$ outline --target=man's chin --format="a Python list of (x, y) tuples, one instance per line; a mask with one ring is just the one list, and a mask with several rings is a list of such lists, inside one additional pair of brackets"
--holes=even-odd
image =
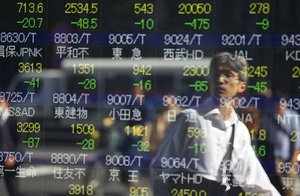
[(225, 99), (228, 97), (223, 95), (223, 94), (217, 94), (213, 95), (214, 100), (215, 99), (220, 99), (218, 100), (222, 99), (220, 100)]
[(214, 97), (220, 97), (218, 98), (225, 97), (226, 97), (226, 91), (222, 90), (217, 90), (217, 89), (213, 91), (212, 94)]

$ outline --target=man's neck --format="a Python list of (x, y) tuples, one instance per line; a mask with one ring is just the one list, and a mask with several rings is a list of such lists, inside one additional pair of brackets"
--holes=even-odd
[(232, 110), (232, 107), (231, 106), (229, 107), (220, 106), (218, 107), (222, 117), (223, 117), (224, 120), (229, 120)]
[(217, 105), (221, 115), (224, 120), (228, 120), (229, 119), (232, 112), (232, 108), (234, 103), (233, 99), (227, 99), (223, 101), (217, 100), (215, 99)]

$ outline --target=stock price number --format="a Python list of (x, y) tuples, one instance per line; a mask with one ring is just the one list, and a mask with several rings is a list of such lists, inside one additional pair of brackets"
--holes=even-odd
[(17, 2), (18, 9), (18, 13), (27, 13), (32, 14), (36, 13), (38, 14), (42, 14), (44, 10), (44, 6), (42, 2), (37, 3), (35, 2)]
[(133, 75), (141, 75), (150, 76), (152, 75), (151, 70), (152, 70), (152, 66), (150, 65), (134, 65), (133, 68), (133, 72), (132, 70)]
[(208, 193), (204, 190), (188, 189), (172, 189), (171, 192), (172, 196), (206, 196), (207, 194)]
[(137, 14), (153, 14), (154, 12), (154, 4), (152, 3), (134, 3), (134, 13)]
[(211, 25), (210, 19), (208, 18), (193, 18), (195, 19), (191, 19), (193, 20), (189, 22), (185, 22), (184, 25), (192, 27), (193, 30), (209, 30)]
[(21, 20), (17, 21), (17, 24), (21, 24), (22, 28), (25, 29), (38, 29), (42, 27), (43, 22), (43, 18), (39, 17), (38, 18), (30, 17), (26, 17)]
[(75, 144), (82, 146), (82, 148), (81, 146), (82, 150), (94, 150), (95, 146), (95, 142), (94, 139), (85, 139), (80, 142), (78, 142)]
[(143, 30), (151, 30), (155, 27), (155, 23), (153, 19), (152, 18), (148, 18), (148, 19), (142, 18), (140, 21), (134, 22), (134, 25), (139, 26), (141, 26), (139, 27)]
[(71, 184), (70, 183), (69, 188), (68, 194), (71, 195), (86, 195), (90, 196), (94, 194), (94, 187), (92, 185), (88, 185), (84, 186), (86, 185), (75, 184)]
[(249, 5), (249, 14), (253, 15), (258, 14), (269, 14), (270, 12), (270, 3), (268, 2), (254, 2)]
[(264, 129), (260, 129), (257, 134), (254, 130), (255, 129), (251, 129), (250, 131), (251, 139), (254, 140), (255, 140), (256, 137), (256, 140), (261, 141), (265, 141), (267, 137), (267, 131)]
[(130, 196), (149, 196), (149, 188), (147, 187), (137, 187), (131, 186), (130, 189)]
[(298, 66), (293, 66), (292, 69), (292, 78), (300, 78), (300, 67)]
[(27, 145), (29, 149), (30, 148), (37, 148), (38, 146), (40, 141), (40, 137), (28, 137), (27, 140), (23, 140), (22, 143)]
[(80, 28), (78, 29), (86, 29), (84, 30), (91, 29), (96, 29), (98, 26), (98, 19), (96, 18), (80, 18), (76, 21), (72, 21), (71, 24), (76, 26)]
[(209, 3), (180, 3), (178, 6), (178, 14), (182, 15), (197, 14), (210, 14), (212, 10), (212, 5)]
[(133, 86), (137, 86), (138, 87), (142, 90), (150, 91), (152, 88), (152, 81), (150, 80), (140, 80), (139, 82), (133, 83)]
[(95, 126), (92, 124), (84, 124), (78, 123), (80, 124), (72, 124), (71, 126), (72, 130), (72, 134), (76, 134), (78, 135), (82, 134), (86, 135), (90, 134), (91, 135), (95, 133)]
[(264, 78), (268, 76), (268, 66), (261, 66), (253, 67), (255, 66), (250, 66), (246, 68), (242, 71), (242, 75), (243, 74), (249, 77), (249, 78), (258, 77)]
[(189, 144), (188, 149), (193, 151), (195, 155), (196, 154), (200, 153), (202, 154), (206, 154), (207, 150), (207, 144), (203, 143), (195, 143), (190, 145)]
[(293, 130), (290, 134), (290, 140), (292, 143), (299, 142), (300, 142), (300, 132), (295, 130)]
[(202, 128), (194, 127), (188, 127), (188, 132), (187, 134), (189, 138), (206, 138), (207, 136), (207, 131)]
[(92, 90), (96, 89), (97, 85), (97, 82), (95, 78), (88, 78), (83, 81), (78, 82), (79, 85), (83, 86), (83, 89), (88, 90)]
[(127, 125), (124, 129), (125, 132), (127, 136), (131, 135), (135, 137), (140, 137), (147, 136), (148, 132), (148, 128), (147, 126), (139, 125), (135, 125), (131, 126)]
[(73, 74), (86, 75), (90, 74), (94, 74), (94, 64), (86, 64), (82, 63), (84, 64), (73, 64)]
[(39, 123), (37, 122), (18, 122), (17, 125), (17, 130), (15, 130), (19, 133), (39, 133), (41, 129), (41, 127)]
[(265, 145), (255, 146), (257, 145), (252, 145), (252, 147), (254, 151), (255, 153), (256, 151), (256, 154), (260, 157), (265, 157), (267, 153), (266, 146)]
[(98, 3), (80, 3), (70, 2), (65, 4), (65, 14), (97, 14), (98, 12)]
[(43, 67), (42, 63), (32, 63), (26, 62), (28, 63), (20, 62), (18, 64), (18, 72), (21, 73), (41, 73), (43, 68)]
[(189, 87), (194, 88), (195, 91), (198, 92), (207, 92), (209, 87), (208, 86), (208, 81), (201, 81), (197, 80), (195, 83), (189, 84)]
[(263, 93), (267, 91), (268, 90), (267, 85), (268, 87), (268, 83), (264, 81), (262, 82), (258, 82), (253, 85), (248, 85), (249, 90), (250, 89), (254, 89), (253, 90), (259, 93)]
[(182, 75), (185, 77), (192, 77), (196, 76), (199, 77), (203, 76), (205, 77), (209, 75), (209, 67), (207, 66), (203, 66), (197, 65), (199, 66), (191, 65), (186, 65), (183, 67), (183, 71)]
[(136, 148), (138, 152), (150, 152), (150, 143), (149, 141), (145, 141), (141, 140), (136, 143), (134, 144), (131, 144), (132, 147)]

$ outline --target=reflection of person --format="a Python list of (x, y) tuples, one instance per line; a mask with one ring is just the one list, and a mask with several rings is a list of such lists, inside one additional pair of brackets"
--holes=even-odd
[(292, 196), (296, 195), (295, 192), (295, 187), (294, 189), (297, 173), (297, 169), (298, 163), (297, 157), (299, 153), (300, 143), (299, 139), (295, 136), (300, 136), (300, 125), (298, 121), (298, 113), (286, 107), (285, 101), (280, 102), (280, 97), (282, 97), (282, 100), (286, 100), (285, 96), (281, 93), (277, 92), (277, 96), (273, 97), (273, 102), (272, 107), (270, 112), (266, 113), (262, 119), (262, 126), (266, 131), (269, 137), (269, 139), (274, 149), (272, 153), (275, 158), (275, 162), (276, 170), (277, 174), (281, 177), (282, 183), (282, 188), (284, 191), (286, 196)]
[(174, 97), (175, 96), (170, 93), (165, 96), (166, 106), (167, 107), (164, 107), (156, 113), (155, 122), (153, 127), (150, 133), (145, 138), (146, 141), (149, 141), (151, 150), (152, 156), (155, 155), (161, 143), (162, 142), (170, 123), (169, 117), (169, 113), (171, 110), (171, 112), (176, 114), (180, 112), (181, 108), (172, 103), (172, 97)]
[(234, 98), (236, 95), (244, 92), (246, 88), (246, 76), (243, 72), (247, 65), (246, 59), (239, 57), (233, 59), (229, 53), (223, 52), (215, 55), (212, 60), (210, 65), (211, 83), (210, 85), (212, 97), (207, 100), (197, 108), (183, 110), (177, 117), (176, 122), (171, 125), (151, 165), (152, 169), (152, 178), (154, 195), (167, 195), (186, 190), (201, 192), (206, 192), (206, 195), (233, 195), (227, 192), (232, 184), (241, 186), (244, 191), (258, 194), (261, 193), (274, 196), (280, 195), (270, 182), (266, 174), (255, 155), (251, 145), (249, 133), (246, 127), (238, 118), (233, 106), (237, 103)]
[[(9, 104), (6, 100), (1, 100), (0, 108), (1, 112), (0, 125), (0, 140), (1, 138), (0, 145), (0, 151), (14, 151), (16, 148), (18, 142), (16, 133), (12, 127), (16, 127), (15, 126), (13, 122), (9, 116), (8, 110)], [(14, 159), (13, 157), (9, 157), (0, 164), (3, 166), (4, 174), (4, 179), (6, 186), (8, 192), (10, 196), (17, 196), (19, 195), (18, 190), (18, 181), (15, 175), (16, 173), (12, 170), (16, 170), (17, 164)]]
[(123, 182), (131, 186), (135, 186), (135, 182), (133, 182), (129, 178), (131, 174), (130, 174), (129, 170), (135, 170), (137, 171), (146, 166), (147, 160), (151, 160), (149, 152), (150, 150), (148, 141), (144, 141), (146, 136), (151, 132), (153, 126), (154, 112), (154, 108), (152, 104), (151, 100), (147, 99), (144, 91), (138, 86), (133, 86), (132, 94), (136, 99), (135, 103), (130, 106), (131, 111), (133, 111), (130, 119), (127, 120), (126, 127), (122, 133), (121, 138), (119, 144), (119, 150), (124, 156), (128, 155), (133, 157), (138, 154), (142, 153), (143, 157), (143, 161), (140, 167), (136, 164), (131, 165), (130, 169), (123, 169), (121, 172), (121, 178)]
[[(280, 177), (276, 172), (274, 151), (274, 144), (271, 143), (270, 136), (271, 133), (266, 131), (262, 124), (264, 113), (261, 112), (259, 108), (258, 108), (253, 105), (250, 105), (243, 111), (251, 115), (252, 120), (250, 121), (245, 122), (245, 124), (249, 130), (251, 137), (251, 139), (252, 145), (260, 162), (264, 169), (266, 171), (271, 182), (276, 188), (280, 193), (282, 195), (284, 195), (282, 188), (283, 187), (281, 182)], [(270, 120), (269, 122), (265, 122), (267, 123), (271, 123)]]

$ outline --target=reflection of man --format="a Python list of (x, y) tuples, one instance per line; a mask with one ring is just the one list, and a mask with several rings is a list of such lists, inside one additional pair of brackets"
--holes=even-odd
[[(0, 151), (9, 151), (13, 152), (16, 148), (17, 143), (16, 134), (11, 127), (13, 127), (9, 124), (13, 122), (11, 121), (10, 121), (8, 109), (9, 105), (9, 103), (1, 98), (0, 105), (0, 144)], [(14, 159), (14, 157), (9, 157), (4, 159), (0, 164), (3, 169), (4, 173), (4, 178), (7, 190), (10, 196), (18, 196), (18, 183), (14, 170), (16, 169), (17, 165)]]
[[(147, 139), (144, 137), (150, 133), (147, 132), (151, 132), (153, 124), (154, 112), (152, 103), (147, 99), (145, 99), (145, 92), (138, 86), (133, 86), (132, 93), (135, 98), (135, 103), (130, 106), (132, 113), (131, 118), (127, 120), (127, 125), (123, 133), (120, 144), (119, 149), (124, 156), (127, 155), (134, 156), (137, 154), (144, 153), (143, 156), (144, 161), (141, 166), (146, 167), (144, 164), (150, 161), (149, 153), (145, 153), (143, 152), (149, 152), (150, 150), (148, 141), (142, 141)], [(130, 170), (132, 171), (136, 170), (137, 171), (140, 169), (137, 164), (131, 164), (131, 168), (122, 170), (121, 173), (122, 181), (126, 183), (130, 182), (129, 185), (134, 186), (134, 181), (129, 179), (131, 175)], [(146, 145), (139, 145), (144, 144)]]
[[(274, 148), (273, 144), (270, 141), (270, 133), (267, 132), (262, 125), (263, 115), (264, 113), (261, 111), (266, 111), (265, 107), (266, 108), (268, 101), (264, 101), (263, 103), (265, 103), (264, 107), (265, 108), (259, 108), (254, 106), (256, 105), (251, 104), (245, 108), (244, 112), (250, 115), (251, 115), (252, 120), (250, 121), (245, 122), (250, 134), (251, 134), (252, 146), (261, 164), (268, 175), (269, 178), (271, 182), (281, 195), (284, 195), (282, 188), (282, 184), (279, 175), (277, 175), (275, 167), (275, 158), (273, 154)], [(270, 123), (272, 122), (267, 122)]]
[[(246, 76), (242, 74), (244, 69), (248, 66), (244, 58), (240, 57), (233, 59), (230, 54), (222, 52), (215, 55), (212, 60), (210, 65), (211, 83), (211, 95), (213, 96), (197, 108), (184, 110), (177, 118), (176, 123), (172, 124), (169, 129), (166, 136), (159, 149), (157, 155), (152, 162), (154, 195), (168, 195), (185, 190), (200, 192), (210, 195), (229, 195), (228, 190), (232, 184), (239, 185), (245, 192), (260, 193), (275, 196), (280, 195), (270, 182), (265, 172), (256, 157), (251, 145), (249, 133), (246, 127), (238, 118), (233, 108), (236, 103), (233, 98), (238, 94), (244, 92), (246, 88)], [(232, 183), (228, 180), (233, 176)]]
[(286, 106), (285, 98), (280, 99), (279, 97), (287, 97), (280, 92), (277, 92), (277, 96), (274, 98), (273, 107), (270, 113), (265, 114), (262, 121), (262, 126), (267, 132), (271, 143), (274, 149), (272, 156), (276, 157), (275, 158), (276, 172), (281, 177), (283, 188), (286, 196), (295, 196), (295, 183), (298, 171), (294, 168), (298, 168), (298, 162), (297, 157), (299, 153), (300, 143), (298, 136), (300, 135), (300, 125), (298, 121), (298, 113), (290, 109)]

